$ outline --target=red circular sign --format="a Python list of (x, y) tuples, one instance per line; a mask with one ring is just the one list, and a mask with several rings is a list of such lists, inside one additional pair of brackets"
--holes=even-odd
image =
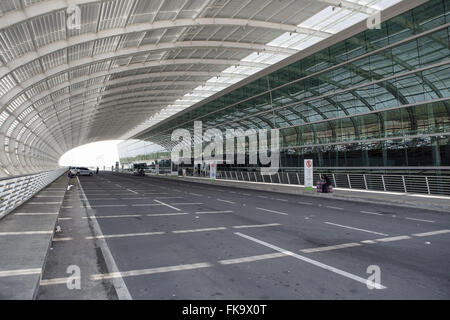
[(307, 168), (311, 168), (312, 166), (312, 161), (311, 160), (307, 160), (306, 163)]

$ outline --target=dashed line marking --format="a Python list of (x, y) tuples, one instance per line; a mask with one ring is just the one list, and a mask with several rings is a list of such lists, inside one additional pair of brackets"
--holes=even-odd
[(194, 213), (197, 214), (207, 214), (222, 213), (233, 213), (233, 211), (198, 211)]
[(228, 228), (224, 227), (216, 227), (212, 228), (206, 228), (196, 229), (184, 230), (180, 230), (170, 231), (173, 233), (186, 233), (199, 232), (216, 231), (221, 230), (225, 230)]
[(422, 233), (413, 234), (413, 236), (419, 237), (428, 236), (434, 235), (441, 234), (449, 233), (450, 231), (449, 229), (443, 229), (445, 230), (440, 230), (428, 232)]
[(326, 208), (340, 210), (344, 210), (344, 208), (332, 206), (325, 206)]
[(412, 237), (404, 235), (406, 236), (397, 236), (385, 238), (377, 239), (374, 239), (379, 242), (389, 242), (403, 240), (409, 239)]
[(183, 215), (187, 215), (190, 213), (184, 213), (179, 212), (175, 213), (169, 213), (153, 214), (147, 214), (146, 216), (152, 217), (155, 216), (172, 216)]
[(221, 264), (227, 265), (232, 264), (244, 263), (257, 261), (270, 259), (289, 256), (287, 254), (279, 252), (280, 253), (276, 252), (278, 253), (275, 253), (259, 255), (245, 257), (232, 259), (219, 260), (218, 262)]
[(41, 268), (31, 268), (27, 269), (23, 269), (9, 270), (0, 271), (0, 277), (20, 276), (29, 275), (40, 274), (42, 270)]
[(415, 218), (405, 217), (405, 219), (410, 220), (422, 222), (434, 223), (436, 222), (431, 220), (419, 219)]
[(278, 214), (283, 215), (289, 215), (286, 213), (273, 210), (271, 210), (263, 208), (256, 207), (257, 210), (260, 210), (264, 211)]
[(267, 224), (251, 225), (247, 225), (233, 226), (232, 228), (238, 229), (245, 228), (251, 228), (266, 227), (279, 226), (282, 224), (276, 223), (270, 223), (272, 224)]
[(46, 213), (30, 213), (22, 212), (18, 212), (14, 214), (17, 216), (25, 216), (42, 215), (56, 215), (60, 214), (58, 212)]
[(375, 212), (365, 211), (359, 211), (362, 213), (374, 215), (383, 216), (383, 214)]
[(349, 248), (352, 247), (361, 246), (361, 244), (357, 243), (346, 243), (344, 244), (336, 245), (313, 248), (299, 250), (303, 253), (310, 253), (327, 251), (339, 249)]
[(377, 232), (369, 230), (357, 228), (349, 226), (342, 225), (329, 222), (325, 222), (325, 224), (336, 226), (349, 229), (356, 230), (358, 231), (370, 233), (384, 236), (388, 236), (388, 234)]
[(0, 232), (0, 236), (17, 235), (34, 235), (49, 234), (53, 234), (53, 230), (49, 231), (30, 231), (12, 232)]
[(105, 235), (95, 236), (90, 236), (85, 238), (85, 239), (90, 240), (102, 239), (113, 238), (133, 237), (140, 236), (144, 236), (161, 235), (166, 233), (164, 232), (144, 232), (142, 233), (138, 233), (118, 234)]
[(219, 199), (217, 199), (215, 200), (219, 201), (231, 204), (237, 204), (235, 202), (227, 200)]

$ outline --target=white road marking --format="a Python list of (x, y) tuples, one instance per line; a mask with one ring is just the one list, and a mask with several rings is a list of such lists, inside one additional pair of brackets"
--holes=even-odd
[(50, 213), (30, 213), (22, 212), (18, 212), (14, 214), (17, 216), (22, 216), (39, 215), (56, 215), (60, 214), (58, 212)]
[(57, 242), (60, 241), (70, 241), (74, 239), (71, 237), (65, 237), (57, 238), (59, 237), (55, 237), (54, 236), (53, 241)]
[(232, 264), (244, 263), (269, 259), (270, 259), (289, 256), (284, 253), (278, 252), (280, 253), (275, 253), (259, 255), (245, 257), (232, 259), (221, 260), (217, 261), (221, 264), (227, 265)]
[(251, 225), (246, 225), (234, 226), (232, 227), (236, 229), (245, 228), (251, 228), (264, 227), (279, 226), (282, 224), (276, 223), (270, 223), (272, 224), (267, 224)]
[[(205, 203), (198, 203), (200, 202), (194, 203), (194, 202), (192, 203), (171, 203), (171, 205), (201, 205)], [(155, 201), (157, 201), (156, 199)], [(180, 208), (179, 210), (181, 210)]]
[(118, 184), (116, 184), (114, 185), (120, 188), (122, 188), (122, 186)]
[(126, 215), (115, 215), (95, 216), (81, 217), (84, 219), (93, 219), (110, 218), (121, 218), (136, 217), (140, 217), (143, 215), (137, 214), (130, 214)]
[[(249, 236), (238, 232), (234, 234), (260, 244), (282, 253), (293, 257), (316, 266), (321, 268), (335, 273), (361, 283), (367, 286), (367, 279), (358, 276), (342, 270), (320, 262), (297, 254), (293, 252), (289, 251), (268, 243)], [(385, 289), (386, 287), (380, 284), (376, 283), (371, 283), (375, 288), (380, 289)]]
[(147, 214), (146, 216), (152, 217), (153, 216), (168, 216), (185, 215), (189, 215), (189, 213), (182, 213), (179, 212), (175, 213), (170, 213), (154, 214)]
[(374, 212), (364, 211), (359, 211), (362, 213), (374, 215), (382, 216), (384, 214)]
[(61, 197), (61, 195), (49, 196), (37, 195), (34, 197), (39, 198), (54, 198)]
[(360, 243), (369, 244), (374, 244), (377, 242), (373, 240), (364, 240), (359, 242), (362, 242)]
[(269, 197), (265, 196), (259, 196), (261, 195), (257, 196), (257, 197), (267, 199)]
[(189, 264), (173, 266), (144, 269), (128, 271), (108, 273), (106, 274), (96, 274), (91, 276), (92, 281), (99, 280), (117, 278), (134, 276), (147, 275), (161, 273), (179, 271), (197, 269), (203, 268), (212, 267), (213, 265), (209, 263), (196, 263), (194, 264)]
[(199, 229), (181, 230), (177, 230), (171, 232), (173, 233), (184, 233), (199, 232), (214, 231), (221, 230), (225, 230), (228, 228), (224, 227), (216, 227), (212, 228), (205, 228)]
[(389, 242), (403, 240), (412, 238), (409, 236), (396, 236), (394, 237), (390, 237), (386, 238), (376, 239), (376, 241), (381, 242)]
[(72, 218), (70, 217), (60, 217), (62, 218), (58, 218), (58, 220), (72, 220)]
[(40, 281), (40, 285), (43, 286), (52, 285), (67, 284), (69, 280), (70, 281), (76, 280), (80, 280), (80, 276), (75, 276), (71, 277), (48, 279), (41, 279)]
[(195, 196), (200, 196), (201, 198), (202, 195), (194, 193), (188, 193)]
[(388, 236), (388, 234), (372, 231), (364, 229), (357, 228), (343, 225), (333, 223), (329, 222), (325, 222), (325, 224), (327, 224), (344, 228), (360, 231), (384, 236)]
[(139, 193), (130, 189), (126, 189), (129, 191), (135, 194), (137, 194)]
[(137, 207), (140, 206), (160, 206), (163, 204), (156, 204), (152, 203), (154, 204), (133, 204), (131, 205)]
[(4, 277), (17, 276), (29, 275), (40, 274), (42, 270), (41, 268), (31, 268), (29, 269), (24, 269), (8, 270), (0, 271), (0, 277)]
[[(116, 204), (118, 205), (92, 205), (89, 207), (93, 208), (108, 207), (125, 207), (129, 205), (120, 204)], [(84, 208), (85, 206), (84, 205), (80, 206), (80, 207)]]
[[(100, 247), (102, 253), (107, 266), (110, 271), (114, 272), (118, 272), (119, 270), (115, 261), (107, 244), (106, 240), (102, 239), (98, 239), (97, 245)], [(117, 295), (120, 300), (132, 300), (131, 295), (123, 279), (120, 276), (113, 280), (113, 285), (116, 291)], [(94, 229), (94, 233), (98, 236), (103, 236), (102, 231), (96, 219), (91, 220), (93, 229)], [(83, 198), (86, 198), (83, 188), (78, 177), (77, 179)], [(90, 209), (90, 204), (87, 199), (87, 208)]]
[(119, 200), (116, 198), (94, 198), (90, 199), (87, 198), (83, 199), (78, 199), (82, 201), (84, 200), (84, 201), (88, 200), (93, 201), (106, 200), (110, 201), (111, 200)]
[(207, 214), (222, 213), (231, 213), (234, 211), (198, 211), (194, 213), (197, 214)]
[(436, 222), (431, 220), (419, 219), (415, 218), (405, 217), (405, 219), (410, 220), (424, 222), (433, 223)]
[(62, 209), (66, 209), (73, 208), (73, 206), (61, 206)]
[(324, 206), (327, 208), (339, 210), (344, 210), (344, 208), (331, 206)]
[(51, 231), (30, 231), (12, 232), (0, 232), (0, 236), (15, 235), (32, 235), (49, 234), (53, 234), (53, 230)]
[(352, 247), (361, 246), (361, 244), (357, 243), (347, 243), (345, 244), (335, 245), (331, 246), (327, 246), (315, 248), (304, 249), (300, 250), (301, 252), (306, 253), (310, 253), (327, 251), (339, 249), (349, 248)]
[(286, 202), (288, 202), (290, 200), (278, 198), (275, 200)]
[(227, 200), (219, 199), (218, 198), (215, 200), (219, 201), (231, 204), (237, 204), (235, 202)]
[(261, 210), (264, 211), (278, 214), (283, 215), (287, 215), (289, 214), (277, 211), (267, 209), (256, 207), (257, 210)]
[(141, 233), (135, 233), (121, 234), (101, 235), (97, 236), (93, 236), (85, 237), (85, 239), (90, 240), (99, 239), (118, 238), (129, 237), (144, 236), (148, 236), (165, 234), (165, 232), (145, 232)]
[(449, 233), (450, 231), (449, 229), (445, 229), (443, 230), (433, 231), (429, 232), (414, 234), (412, 235), (414, 236), (421, 237), (425, 236), (429, 236), (433, 235)]
[(175, 207), (159, 200), (155, 199), (154, 200), (154, 201), (160, 204), (168, 207), (173, 209), (177, 211), (181, 211), (181, 209)]
[(296, 202), (299, 204), (309, 205), (313, 205), (313, 203), (309, 202)]

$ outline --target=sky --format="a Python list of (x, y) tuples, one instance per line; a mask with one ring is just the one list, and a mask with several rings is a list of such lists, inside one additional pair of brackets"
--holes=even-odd
[(116, 161), (119, 161), (119, 158), (117, 148), (117, 144), (123, 140), (111, 140), (109, 141), (104, 141), (96, 142), (80, 146), (69, 151), (62, 156), (59, 161), (59, 166), (71, 166), (98, 167), (102, 168), (103, 166), (110, 167), (114, 165)]

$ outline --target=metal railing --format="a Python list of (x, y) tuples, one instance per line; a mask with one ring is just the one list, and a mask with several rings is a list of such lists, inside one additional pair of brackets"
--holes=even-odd
[[(417, 193), (433, 195), (446, 195), (450, 196), (450, 176), (432, 176), (410, 175), (361, 174), (359, 173), (331, 173), (321, 172), (313, 174), (314, 183), (320, 180), (320, 174), (326, 174), (330, 179), (333, 187), (353, 189), (410, 193)], [(274, 183), (297, 185), (304, 185), (304, 175), (302, 171), (296, 172), (279, 172), (273, 175), (262, 175), (257, 171), (217, 171), (217, 179), (224, 179), (253, 182)]]
[(0, 180), (0, 219), (22, 204), (59, 177), (68, 169), (62, 167), (61, 169), (29, 175), (10, 178)]

